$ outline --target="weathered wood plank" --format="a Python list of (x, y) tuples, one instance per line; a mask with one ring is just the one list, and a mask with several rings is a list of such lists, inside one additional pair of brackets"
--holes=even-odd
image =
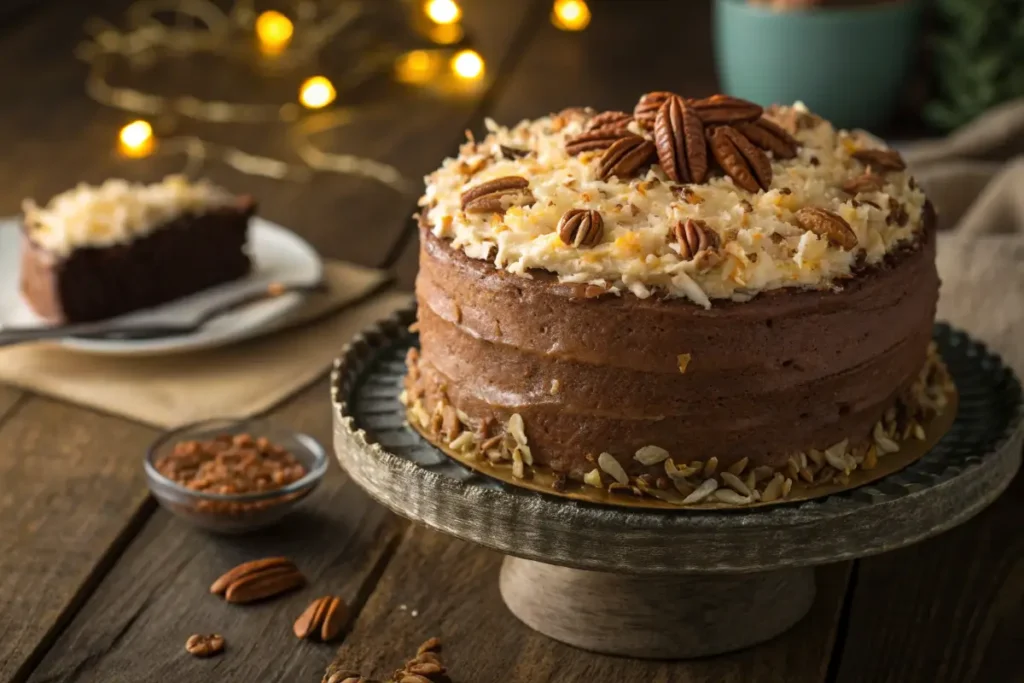
[[(332, 466), (322, 486), (293, 514), (268, 531), (237, 537), (222, 537), (201, 533), (159, 508), (29, 678), (33, 681), (73, 680), (110, 682), (152, 680), (201, 683), (209, 680), (316, 681), (336, 647), (297, 640), (291, 631), (292, 623), (311, 600), (325, 594), (342, 595), (355, 611), (363, 604), (392, 548), (401, 524), (357, 489), (336, 466)], [(246, 606), (231, 605), (208, 593), (209, 585), (218, 575), (240, 562), (272, 555), (291, 556), (310, 582), (304, 589), (268, 602)], [(327, 445), (331, 439), (330, 414), (323, 406), (328, 391), (326, 378), (272, 416), (269, 421), (308, 432)], [(195, 660), (183, 650), (186, 638), (196, 632), (220, 632), (228, 642), (225, 654), (214, 660)]]
[(147, 496), (140, 463), (145, 449), (156, 435), (154, 430), (52, 401), (32, 397), (0, 429), (0, 680), (10, 680), (39, 654), (76, 605), (93, 570), (103, 564), (104, 554), (118, 545), (118, 540)]
[(860, 561), (855, 579), (847, 634), (839, 654), (838, 683), (902, 683), (908, 681), (927, 681), (931, 683), (983, 683), (1018, 680), (1024, 664), (1021, 636), (1024, 632), (1024, 536), (1021, 532), (1024, 515), (1024, 474), (1019, 474), (1007, 491), (990, 507), (968, 523), (918, 545)]
[(819, 595), (809, 615), (793, 629), (777, 639), (739, 653), (684, 662), (642, 661), (594, 654), (578, 650), (541, 636), (516, 620), (505, 607), (498, 592), (499, 554), (416, 527), (397, 550), (351, 633), (339, 651), (337, 662), (378, 678), (401, 665), (427, 637), (437, 635), (444, 641), (444, 660), (456, 681), (558, 681), (562, 683), (601, 681), (632, 682), (669, 681), (681, 683), (812, 682), (824, 680), (849, 571), (849, 563), (824, 568), (818, 571)]

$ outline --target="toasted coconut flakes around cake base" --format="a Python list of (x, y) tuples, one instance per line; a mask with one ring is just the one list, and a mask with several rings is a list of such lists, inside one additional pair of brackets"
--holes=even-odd
[[(668, 449), (652, 444), (638, 449), (631, 458), (641, 466), (664, 473), (631, 475), (611, 452), (603, 452), (592, 460), (597, 465), (582, 476), (584, 485), (613, 493), (646, 496), (673, 503), (682, 507), (710, 502), (740, 507), (760, 502), (775, 502), (788, 498), (797, 479), (811, 487), (833, 483), (848, 484), (853, 471), (874, 469), (882, 457), (900, 451), (900, 441), (926, 439), (923, 423), (941, 414), (949, 404), (948, 395), (955, 389), (951, 378), (934, 344), (929, 347), (926, 360), (914, 381), (899, 394), (897, 400), (873, 426), (867, 442), (852, 447), (847, 438), (823, 450), (811, 449), (791, 454), (784, 465), (777, 467), (761, 465), (748, 469), (750, 460), (746, 457), (721, 469), (717, 457), (678, 463)], [(460, 410), (453, 409), (461, 430), (455, 438), (446, 442), (442, 437), (438, 416), (452, 409), (443, 396), (436, 402), (432, 411), (428, 411), (423, 398), (409, 399), (411, 391), (401, 392), (408, 403), (408, 417), (453, 451), (511, 467), (515, 479), (527, 479), (536, 464), (526, 436), (526, 422), (520, 413), (514, 413), (498, 434), (481, 437), (481, 423)], [(559, 492), (566, 487), (566, 475), (556, 472), (554, 489)], [(655, 486), (656, 477), (662, 477), (662, 487)]]

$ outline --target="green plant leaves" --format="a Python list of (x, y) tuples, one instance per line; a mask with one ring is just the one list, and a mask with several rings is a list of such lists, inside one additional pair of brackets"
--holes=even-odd
[(1024, 0), (935, 0), (935, 12), (939, 21), (939, 29), (930, 41), (934, 73), (935, 97), (925, 108), (923, 114), (927, 121), (940, 129), (949, 130), (969, 121), (990, 107), (1012, 98), (1024, 96)]

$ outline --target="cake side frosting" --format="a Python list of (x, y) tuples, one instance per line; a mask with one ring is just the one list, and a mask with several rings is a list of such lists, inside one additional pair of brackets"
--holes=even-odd
[[(571, 143), (586, 133), (596, 114), (589, 110), (572, 110), (505, 128), (488, 121), (489, 134), (481, 142), (470, 141), (426, 179), (426, 191), (422, 198), (423, 219), (433, 233), (467, 255), (528, 279), (535, 271), (551, 271), (561, 282), (584, 283), (615, 294), (629, 292), (642, 299), (657, 293), (686, 298), (708, 309), (714, 299), (748, 300), (760, 292), (786, 287), (829, 289), (919, 238), (922, 231), (925, 197), (903, 166), (883, 167), (872, 154), (894, 155), (883, 143), (863, 132), (840, 131), (798, 105), (765, 111), (765, 117), (787, 127), (797, 145), (792, 159), (765, 153), (772, 169), (768, 190), (749, 191), (727, 174), (713, 171), (704, 183), (676, 182), (656, 160), (630, 177), (602, 174), (603, 150), (574, 150)], [(493, 211), (464, 211), (465, 193), (490, 181), (510, 177), (526, 179), (528, 186), (498, 195)], [(567, 244), (559, 230), (567, 211), (597, 211), (600, 228), (596, 238)], [(822, 209), (844, 221), (853, 236), (840, 241), (808, 228), (802, 217), (810, 209)], [(712, 232), (713, 258), (694, 258), (677, 234), (690, 219)], [(633, 119), (619, 131), (650, 139), (657, 137)]]
[(102, 247), (132, 241), (187, 213), (199, 212), (232, 204), (234, 197), (229, 192), (206, 181), (192, 182), (182, 176), (168, 176), (162, 181), (150, 184), (132, 183), (119, 179), (110, 179), (98, 186), (83, 184), (56, 196), (42, 207), (29, 198), (22, 203), (26, 233), (35, 244), (62, 257), (81, 247)]
[(842, 292), (772, 292), (745, 303), (724, 303), (706, 311), (682, 301), (625, 297), (572, 298), (554, 278), (523, 280), (453, 248), (428, 232), (423, 235), (417, 290), (421, 355), (410, 397), (423, 396), (429, 411), (440, 397), (477, 423), (505, 424), (513, 413), (523, 416), (536, 462), (577, 477), (593, 466), (591, 457), (605, 451), (620, 459), (627, 470), (633, 453), (645, 446), (663, 447), (686, 460), (715, 458), (726, 467), (745, 458), (757, 465), (781, 467), (792, 453), (810, 448), (825, 449), (847, 438), (852, 445), (863, 445), (899, 390), (920, 370), (930, 338), (938, 285), (934, 264), (934, 239), (926, 235), (920, 247), (856, 280)]

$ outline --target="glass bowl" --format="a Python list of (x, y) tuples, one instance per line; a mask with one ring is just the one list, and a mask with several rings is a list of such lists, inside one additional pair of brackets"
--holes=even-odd
[[(275, 427), (259, 420), (212, 419), (187, 425), (164, 433), (148, 448), (144, 463), (148, 486), (159, 503), (176, 516), (200, 528), (219, 533), (242, 533), (262, 528), (279, 520), (319, 484), (327, 468), (327, 458), (323, 448), (312, 436)], [(254, 438), (265, 437), (274, 444), (291, 452), (308, 472), (301, 478), (277, 490), (238, 494), (219, 494), (190, 489), (162, 475), (154, 465), (163, 456), (170, 453), (176, 444), (182, 441), (207, 440), (225, 434), (234, 436), (248, 433)]]

